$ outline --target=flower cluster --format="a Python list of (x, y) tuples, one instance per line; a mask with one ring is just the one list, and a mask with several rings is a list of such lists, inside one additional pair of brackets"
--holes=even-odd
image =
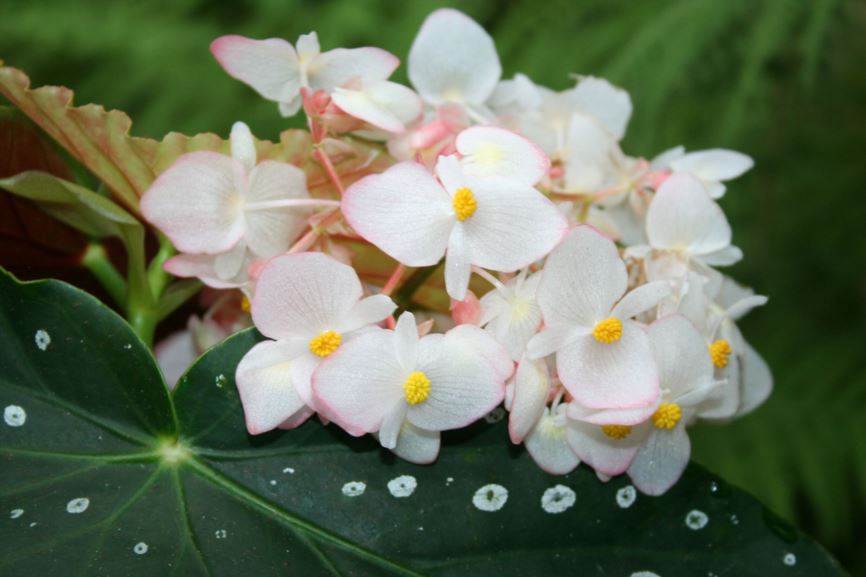
[[(631, 112), (630, 95), (599, 77), (579, 77), (573, 88), (557, 93), (520, 74), (504, 81), (493, 39), (476, 23), (458, 11), (447, 9), (430, 14), (415, 39), (408, 57), (408, 73), (414, 90), (388, 80), (400, 60), (377, 48), (321, 50), (314, 32), (295, 43), (228, 36), (217, 39), (211, 49), (224, 70), (276, 103), (282, 116), (306, 112), (317, 159), (334, 183), (334, 197), (312, 196), (300, 167), (273, 160), (258, 161), (254, 139), (245, 125), (237, 122), (231, 133), (231, 156), (199, 151), (181, 157), (142, 198), (142, 213), (172, 241), (179, 252), (165, 267), (175, 275), (197, 277), (212, 288), (241, 288), (254, 324), (267, 339), (250, 350), (237, 367), (236, 380), (250, 434), (298, 426), (314, 414), (354, 435), (374, 434), (382, 446), (415, 463), (430, 463), (438, 456), (441, 431), (467, 426), (503, 403), (509, 414), (509, 433), (545, 471), (563, 475), (585, 462), (603, 479), (626, 472), (641, 491), (660, 495), (675, 483), (689, 460), (690, 447), (686, 427), (700, 420), (725, 421), (751, 411), (769, 395), (773, 382), (767, 366), (735, 326), (738, 318), (767, 301), (716, 270), (743, 258), (717, 200), (725, 193), (725, 183), (752, 168), (749, 156), (722, 149), (686, 153), (680, 146), (650, 160), (626, 155), (620, 146)], [(390, 298), (407, 270), (441, 265), (452, 315), (432, 334), (433, 318), (420, 323)], [(344, 186), (325, 152), (327, 143), (336, 139), (363, 139), (390, 155), (392, 165)], [(350, 248), (319, 242), (336, 228), (352, 240), (374, 246), (381, 262), (398, 261), (388, 281), (359, 278)]]

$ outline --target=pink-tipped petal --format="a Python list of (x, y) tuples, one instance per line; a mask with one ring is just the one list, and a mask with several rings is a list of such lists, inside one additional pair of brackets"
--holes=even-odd
[[(307, 211), (299, 207), (284, 207), (245, 211), (246, 227), (245, 239), (251, 250), (260, 258), (267, 258), (286, 252), (290, 244), (305, 229)], [(246, 200), (249, 203), (308, 198), (305, 173), (291, 164), (273, 161), (263, 161), (249, 174), (249, 187)]]
[(397, 440), (397, 444), (394, 451), (399, 457), (407, 461), (417, 464), (429, 464), (436, 460), (440, 447), (440, 433), (437, 431), (429, 431), (416, 427), (408, 422), (404, 422)]
[(493, 368), (500, 379), (505, 380), (510, 378), (514, 372), (514, 363), (503, 346), (485, 331), (473, 325), (459, 325), (448, 331), (449, 339), (455, 341), (460, 341), (464, 347), (485, 359)]
[(642, 493), (654, 496), (662, 495), (675, 484), (682, 474), (688, 464), (690, 453), (690, 440), (682, 422), (671, 430), (653, 429), (628, 469), (628, 473), (634, 484)]
[(627, 276), (625, 265), (621, 259), (614, 243), (589, 226), (577, 226), (551, 254), (546, 261), (538, 291), (538, 299), (545, 321), (549, 326), (564, 323), (573, 323), (592, 328), (595, 323), (608, 317), (613, 304), (626, 292)]
[(559, 377), (565, 387), (580, 404), (593, 409), (624, 409), (645, 407), (657, 400), (659, 393), (659, 378), (647, 335), (642, 328), (627, 320), (623, 325), (620, 339), (611, 343), (600, 343), (591, 335), (580, 337), (571, 345), (557, 352), (557, 368)]
[(385, 419), (403, 399), (402, 385), (408, 376), (397, 360), (395, 353), (394, 332), (382, 330), (372, 330), (359, 335), (346, 343), (319, 365), (312, 378), (312, 388), (317, 407), (346, 431), (355, 436), (379, 431)]
[(431, 174), (420, 165), (413, 162), (404, 162), (391, 167), (381, 174), (370, 175), (358, 181), (348, 188), (342, 200), (342, 211), (350, 225), (363, 237), (400, 262), (410, 266), (430, 266), (437, 263), (444, 255), (450, 233), (455, 221), (452, 214), (451, 199)]
[(709, 254), (724, 249), (730, 245), (732, 235), (730, 226), (722, 210), (708, 195), (699, 180), (687, 173), (677, 173), (668, 178), (661, 186), (650, 204), (646, 219), (646, 229), (649, 242), (654, 248), (679, 250), (685, 248), (692, 254), (697, 255)]
[(408, 62), (408, 73), (412, 84), (427, 102), (436, 105), (451, 101), (465, 103), (482, 104), (491, 96), (501, 75), (501, 67), (494, 43), (489, 34), (473, 20), (461, 12), (451, 9), (440, 9), (428, 16), (418, 33), (410, 50)]
[(467, 129), (458, 134), (455, 143), (456, 149), (461, 154), (464, 173), (471, 177), (479, 177), (498, 176), (532, 186), (541, 180), (549, 171), (550, 161), (546, 154), (536, 145), (527, 139), (508, 130), (489, 126), (476, 126)]
[[(504, 379), (478, 348), (474, 339), (465, 332), (454, 329), (441, 338), (425, 337), (419, 341), (417, 370), (423, 372), (430, 381), (429, 396), (422, 402), (409, 407), (407, 418), (413, 425), (431, 431), (439, 431), (464, 427), (487, 414), (504, 399)], [(465, 329), (474, 329), (482, 333), (481, 329), (462, 324)]]
[(574, 401), (569, 404), (567, 412), (569, 419), (599, 425), (622, 425), (633, 426), (645, 421), (656, 411), (661, 401), (661, 394), (654, 402), (643, 407), (624, 409), (593, 409), (585, 407)]
[(311, 88), (328, 92), (342, 86), (356, 78), (364, 80), (386, 80), (399, 65), (399, 59), (385, 50), (373, 47), (363, 47), (352, 49), (337, 48), (320, 54), (309, 71), (309, 77)]
[(625, 438), (617, 439), (607, 436), (599, 425), (570, 420), (568, 424), (567, 433), (568, 444), (578, 457), (597, 471), (606, 475), (613, 476), (621, 474), (627, 470), (634, 459), (649, 431), (646, 425), (633, 428)]
[(297, 54), (291, 44), (281, 39), (256, 40), (234, 35), (218, 37), (211, 45), (211, 51), (217, 60), (229, 75), (247, 84), (268, 100), (286, 102), (300, 90), (300, 71)]
[(568, 222), (553, 202), (530, 186), (505, 179), (492, 177), (477, 181), (471, 188), (478, 206), (474, 214), (463, 222), (467, 242), (471, 248), (472, 263), (480, 267), (497, 271), (512, 272), (525, 267), (544, 257), (561, 241), (568, 231)]
[(362, 296), (362, 287), (354, 269), (320, 253), (300, 253), (274, 258), (265, 265), (258, 279), (251, 309), (254, 324), (264, 334), (272, 338), (286, 338), (297, 336), (311, 338), (327, 330), (333, 330)]
[(524, 358), (519, 364), (513, 382), (513, 399), (511, 403), (509, 418), (509, 435), (512, 442), (518, 445), (533, 430), (544, 412), (550, 389), (550, 379), (546, 362), (542, 360), (534, 362)]
[(690, 172), (705, 181), (726, 181), (739, 177), (754, 166), (754, 160), (747, 155), (736, 151), (723, 149), (710, 149), (689, 153), (671, 162), (671, 168), (676, 172)]
[(184, 154), (167, 170), (160, 175), (142, 197), (140, 206), (144, 217), (169, 237), (177, 249), (181, 252), (215, 254), (228, 250), (240, 240), (244, 232), (244, 222), (238, 201), (240, 197), (239, 188), (244, 186), (245, 180), (244, 170), (240, 163), (224, 155), (206, 151)]
[(237, 288), (243, 285), (244, 281), (240, 278), (232, 279), (222, 279), (216, 274), (215, 265), (216, 256), (210, 255), (196, 255), (180, 254), (166, 261), (162, 268), (172, 275), (183, 278), (198, 277), (205, 285), (218, 289)]
[(278, 426), (279, 429), (290, 430), (298, 427), (308, 420), (311, 416), (315, 414), (314, 410), (306, 406), (304, 406)]
[(245, 416), (248, 431), (252, 434), (258, 434), (271, 430), (302, 409), (305, 405), (292, 385), (291, 370), (292, 362), (304, 348), (304, 343), (295, 341), (265, 341), (254, 346), (239, 363), (236, 374), (236, 381)]

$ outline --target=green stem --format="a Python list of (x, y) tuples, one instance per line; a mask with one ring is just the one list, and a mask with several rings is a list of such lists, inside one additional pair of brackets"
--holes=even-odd
[(163, 268), (164, 263), (170, 258), (175, 255), (175, 250), (170, 240), (164, 234), (158, 233), (159, 249), (148, 267), (147, 274), (149, 284), (154, 298), (158, 300), (167, 286), (170, 280), (170, 276)]
[(127, 283), (111, 262), (102, 244), (97, 242), (90, 242), (81, 260), (82, 265), (89, 270), (108, 293), (109, 295), (116, 304), (122, 307), (126, 306)]
[(441, 264), (441, 262), (433, 266), (417, 269), (407, 278), (398, 291), (394, 294), (393, 299), (399, 306), (403, 310), (407, 310), (410, 306), (413, 295), (420, 287), (437, 269)]
[(128, 322), (139, 337), (148, 347), (152, 347), (155, 330), (157, 322), (157, 313), (153, 308), (147, 307), (137, 306), (131, 303), (127, 318)]

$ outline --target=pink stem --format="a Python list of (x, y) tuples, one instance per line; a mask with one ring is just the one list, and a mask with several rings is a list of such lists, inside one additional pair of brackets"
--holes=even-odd
[(388, 279), (380, 292), (381, 295), (390, 296), (396, 286), (399, 282), (405, 270), (405, 266), (402, 264), (398, 264)]

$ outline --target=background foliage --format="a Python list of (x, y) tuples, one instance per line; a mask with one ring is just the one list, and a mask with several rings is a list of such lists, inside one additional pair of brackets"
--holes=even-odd
[[(628, 153), (650, 156), (679, 143), (691, 150), (723, 145), (755, 156), (757, 168), (732, 186), (722, 203), (747, 258), (731, 272), (772, 299), (742, 323), (745, 335), (769, 361), (776, 377), (776, 391), (766, 406), (734, 425), (702, 428), (694, 437), (695, 459), (744, 488), (826, 544), (853, 572), (866, 575), (866, 551), (861, 546), (866, 527), (866, 251), (862, 230), (866, 217), (864, 151), (866, 147), (866, 41), (866, 2), (853, 0), (645, 0), (641, 2), (589, 0), (508, 1), (478, 0), (450, 3), (473, 15), (495, 36), (507, 77), (518, 71), (559, 90), (570, 85), (569, 72), (601, 75), (629, 89), (637, 106), (624, 147)], [(130, 112), (138, 135), (158, 137), (171, 130), (227, 134), (232, 121), (245, 120), (259, 137), (274, 138), (286, 125), (272, 106), (220, 70), (206, 48), (214, 37), (228, 33), (295, 39), (301, 33), (316, 29), (324, 47), (378, 45), (404, 58), (425, 14), (444, 3), (428, 1), (344, 0), (329, 2), (274, 0), (231, 2), (192, 0), (147, 2), (0, 0), (0, 58), (28, 72), (36, 84), (62, 84), (75, 89), (79, 103), (93, 101)]]

